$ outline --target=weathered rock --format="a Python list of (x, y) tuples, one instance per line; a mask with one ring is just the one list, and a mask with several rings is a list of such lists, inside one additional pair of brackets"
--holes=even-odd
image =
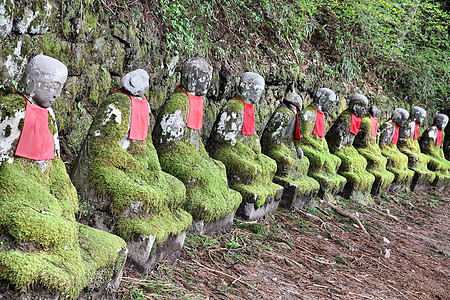
[[(400, 127), (399, 132), (398, 148), (400, 151), (408, 156), (408, 167), (415, 172), (411, 185), (411, 191), (424, 191), (435, 181), (436, 174), (428, 169), (427, 166), (430, 160), (427, 155), (422, 154), (420, 150), (419, 141), (418, 143), (420, 126), (426, 118), (426, 111), (419, 107), (413, 107), (411, 111), (410, 117), (404, 126)], [(417, 126), (418, 128), (417, 132), (415, 132)]]
[(356, 136), (353, 144), (359, 154), (363, 156), (367, 161), (367, 169), (375, 178), (371, 191), (371, 195), (377, 195), (383, 191), (388, 191), (392, 182), (394, 179), (394, 174), (386, 170), (387, 158), (383, 156), (379, 147), (377, 130), (375, 131), (375, 135), (372, 134), (373, 121), (377, 123), (377, 128), (378, 130), (378, 119), (380, 115), (380, 111), (376, 107), (372, 106), (369, 110), (369, 116), (362, 118), (359, 132)]
[(358, 134), (360, 127), (361, 118), (366, 114), (368, 106), (368, 101), (366, 97), (359, 94), (355, 94), (351, 98), (348, 110), (342, 112), (328, 132), (326, 138), (331, 153), (337, 156), (342, 160), (339, 168), (338, 173), (346, 178), (347, 182), (343, 191), (343, 196), (364, 204), (372, 202), (370, 192), (375, 179), (374, 175), (366, 171), (367, 163), (366, 159), (358, 153), (353, 144), (356, 134)]
[(392, 114), (392, 118), (383, 124), (380, 129), (381, 133), (380, 132), (379, 144), (381, 152), (387, 159), (387, 170), (394, 174), (395, 178), (390, 187), (390, 190), (394, 191), (401, 187), (409, 189), (414, 175), (414, 171), (408, 169), (408, 157), (399, 151), (397, 147), (398, 136), (400, 127), (404, 126), (410, 114), (405, 110), (397, 107)]
[[(318, 195), (321, 197), (332, 198), (332, 196), (342, 191), (347, 181), (345, 177), (337, 174), (341, 162), (340, 158), (330, 153), (327, 142), (325, 138), (313, 133), (314, 132), (318, 111), (323, 113), (327, 112), (329, 108), (335, 104), (338, 100), (333, 91), (325, 88), (322, 88), (316, 91), (312, 104), (301, 111), (299, 116), (301, 140), (297, 142), (310, 162), (308, 174), (310, 176), (319, 182), (320, 188)], [(323, 134), (327, 133), (324, 130)]]
[[(59, 157), (59, 144), (55, 118), (50, 107), (47, 121), (44, 114), (38, 114), (44, 122), (35, 122), (36, 128), (42, 125), (41, 129), (34, 129), (24, 135), (31, 119), (24, 120), (25, 110), (29, 113), (29, 108), (45, 110), (59, 94), (67, 76), (67, 70), (65, 66), (49, 57), (37, 56), (30, 63), (23, 81), (23, 89), (25, 100), (19, 93), (0, 98), (0, 186), (0, 239), (2, 247), (0, 254), (0, 288), (3, 299), (73, 299), (78, 297), (82, 291), (102, 296), (118, 287), (126, 257), (126, 244), (121, 238), (76, 222), (75, 213), (79, 207), (76, 191), (69, 178), (63, 162)], [(48, 129), (54, 144), (49, 149), (54, 150), (55, 158), (36, 161), (15, 155), (19, 141), (24, 142), (24, 136), (35, 142), (41, 140)], [(29, 152), (19, 154), (29, 156)], [(33, 139), (38, 133), (40, 138)]]
[(261, 144), (262, 152), (273, 159), (277, 162), (277, 171), (274, 177), (274, 182), (280, 185), (284, 188), (280, 205), (285, 208), (290, 209), (294, 207), (298, 207), (305, 208), (311, 199), (316, 196), (320, 186), (318, 182), (307, 175), (310, 163), (308, 158), (303, 156), (303, 152), (299, 146), (295, 147), (295, 134), (298, 112), (302, 107), (302, 100), (300, 96), (294, 92), (287, 95), (282, 104), (276, 109), (265, 128), (261, 140)]
[[(441, 114), (437, 114), (434, 118), (433, 125), (425, 130), (419, 141), (420, 148), (423, 154), (427, 154), (430, 159), (428, 163), (428, 168), (436, 173), (436, 176), (433, 185), (439, 188), (448, 188), (450, 185), (450, 161), (446, 160), (443, 151), (443, 142), (445, 139), (445, 133), (444, 131), (448, 122), (448, 116)], [(440, 133), (441, 135), (441, 145), (438, 145)]]
[(260, 75), (248, 72), (243, 75), (239, 84), (240, 98), (234, 97), (225, 104), (219, 113), (207, 144), (208, 151), (212, 157), (220, 161), (225, 165), (229, 184), (232, 189), (239, 191), (243, 198), (242, 203), (237, 212), (239, 216), (248, 219), (256, 219), (276, 210), (281, 199), (282, 187), (272, 182), (276, 167), (276, 161), (261, 153), (260, 140), (254, 129), (254, 119), (248, 118), (244, 126), (244, 115), (249, 112), (243, 110), (252, 109), (254, 104), (259, 102), (264, 86), (264, 80)]
[[(141, 98), (148, 89), (148, 74), (143, 70), (136, 70), (125, 75), (122, 79), (124, 89), (109, 96), (100, 106), (71, 173), (71, 178), (78, 191), (92, 208), (83, 215), (82, 222), (106, 231), (116, 233), (129, 243), (129, 253), (127, 264), (134, 267), (138, 272), (147, 272), (159, 259), (170, 258), (180, 249), (184, 240), (185, 232), (191, 225), (192, 217), (180, 207), (185, 198), (185, 189), (183, 184), (174, 177), (162, 171), (150, 134), (152, 117), (145, 98)], [(147, 107), (148, 114), (141, 125), (148, 127), (148, 135), (143, 134), (140, 138), (131, 139), (132, 101), (136, 101)], [(180, 240), (179, 244), (164, 251), (160, 249), (169, 240), (174, 238)], [(158, 258), (153, 257), (158, 253)]]
[(194, 222), (194, 229), (202, 221), (205, 228), (209, 222), (219, 222), (223, 219), (227, 220), (222, 228), (212, 227), (222, 230), (230, 226), (232, 220), (228, 216), (237, 209), (241, 201), (241, 195), (229, 188), (224, 165), (220, 162), (210, 158), (204, 147), (201, 138), (201, 129), (194, 129), (187, 127), (190, 111), (190, 101), (187, 94), (201, 96), (205, 95), (211, 76), (212, 68), (202, 59), (194, 58), (187, 61), (182, 70), (182, 80), (181, 85), (167, 100), (161, 109), (153, 133), (153, 138), (159, 157), (162, 169), (182, 181), (186, 188), (186, 199), (183, 203), (183, 208), (192, 215)]

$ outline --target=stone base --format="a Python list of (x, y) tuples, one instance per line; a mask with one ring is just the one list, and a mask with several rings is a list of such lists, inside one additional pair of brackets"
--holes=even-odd
[(258, 208), (255, 207), (254, 198), (255, 197), (243, 199), (242, 203), (241, 203), (236, 212), (236, 215), (246, 220), (253, 220), (262, 218), (268, 214), (276, 211), (278, 207), (281, 200), (283, 189), (279, 189), (273, 197), (266, 200), (265, 204)]
[[(147, 273), (155, 267), (156, 263), (163, 261), (170, 261), (176, 259), (183, 246), (186, 235), (186, 232), (183, 232), (175, 236), (169, 236), (164, 242), (157, 246), (154, 246), (154, 238), (150, 236), (141, 236), (140, 240), (132, 241), (127, 244), (129, 251), (128, 257), (125, 265), (141, 273)], [(146, 239), (144, 244), (142, 238)]]
[(214, 232), (222, 232), (230, 228), (232, 225), (235, 213), (235, 211), (232, 211), (231, 213), (224, 218), (220, 219), (216, 221), (212, 221), (204, 225), (204, 221), (193, 221), (192, 225), (189, 231), (189, 233), (193, 234), (206, 235), (211, 234)]
[(373, 185), (372, 186), (371, 191), (371, 195), (375, 196), (379, 195), (381, 191), (382, 181), (383, 180), (379, 179), (376, 178)]
[(373, 200), (369, 191), (370, 190), (361, 190), (357, 189), (354, 185), (348, 182), (347, 182), (341, 194), (344, 198), (350, 199), (352, 202), (359, 203), (365, 205), (370, 204), (368, 203), (373, 203)]
[(394, 181), (389, 188), (389, 191), (394, 192), (398, 190), (399, 189), (404, 186), (404, 183), (396, 182)]
[(428, 181), (429, 176), (426, 174), (419, 172), (415, 171), (413, 179), (411, 183), (411, 188), (410, 186), (411, 192), (420, 192), (427, 191), (430, 185)]
[(280, 205), (281, 207), (289, 210), (295, 207), (304, 208), (308, 205), (311, 199), (317, 195), (318, 190), (312, 190), (306, 193), (301, 193), (298, 186), (293, 184), (282, 184), (285, 182), (277, 182), (275, 179), (274, 182), (283, 186), (284, 190), (281, 199)]

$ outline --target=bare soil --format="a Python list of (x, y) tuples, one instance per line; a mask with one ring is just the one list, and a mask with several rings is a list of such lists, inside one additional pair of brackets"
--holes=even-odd
[(344, 210), (357, 216), (370, 235), (365, 235), (353, 221), (336, 213), (329, 207), (316, 203), (304, 211), (297, 209), (292, 211), (280, 210), (257, 222), (245, 222), (236, 218), (233, 228), (228, 232), (210, 237), (204, 236), (188, 235), (182, 254), (176, 262), (158, 264), (156, 269), (145, 277), (127, 268), (117, 297), (124, 299), (450, 299), (450, 229), (450, 193), (431, 189), (423, 193), (400, 192), (381, 196), (374, 199), (376, 204), (368, 206), (361, 206), (339, 198), (339, 204)]

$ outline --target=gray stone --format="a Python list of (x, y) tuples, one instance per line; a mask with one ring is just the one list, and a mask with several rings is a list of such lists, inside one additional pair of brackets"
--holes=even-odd
[(123, 88), (134, 96), (139, 97), (143, 97), (148, 90), (149, 86), (149, 75), (145, 70), (141, 69), (137, 69), (124, 75), (121, 79), (121, 84)]

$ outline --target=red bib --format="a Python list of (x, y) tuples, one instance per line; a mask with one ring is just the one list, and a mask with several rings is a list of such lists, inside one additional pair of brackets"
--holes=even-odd
[(236, 98), (242, 101), (244, 105), (244, 118), (243, 123), (242, 134), (247, 135), (254, 135), (255, 133), (255, 123), (254, 106), (245, 102), (241, 99), (235, 96), (235, 98)]
[(37, 105), (32, 104), (27, 101), (27, 103), (24, 124), (18, 144), (15, 153), (16, 156), (23, 157), (34, 160), (47, 160), (55, 158), (54, 150), (53, 137), (48, 127), (48, 110)]
[(377, 118), (370, 116), (371, 121), (372, 121), (371, 133), (375, 138), (377, 134), (377, 132), (378, 118)]
[(414, 134), (413, 139), (416, 140), (418, 139), (419, 135), (419, 125), (414, 121), (413, 121), (415, 125)]
[(132, 140), (145, 140), (148, 135), (149, 119), (149, 105), (144, 95), (144, 99), (139, 99), (128, 95), (123, 89), (119, 89), (114, 92), (115, 94), (119, 90), (129, 97), (131, 101), (131, 117), (129, 137), (128, 138)]
[(442, 130), (437, 129), (437, 133), (436, 146), (441, 146), (442, 144)]
[(324, 117), (324, 113), (319, 111), (315, 108), (312, 106), (316, 111), (317, 112), (316, 117), (315, 125), (313, 133), (314, 134), (320, 137), (324, 137), (325, 136), (324, 127), (325, 122)]
[(179, 88), (188, 96), (189, 102), (189, 114), (187, 122), (187, 127), (191, 128), (192, 129), (197, 130), (202, 129), (204, 108), (202, 98), (201, 96), (197, 96), (192, 94), (188, 94), (184, 89), (179, 86), (176, 87)]
[(356, 115), (353, 114), (351, 115), (352, 117), (350, 129), (350, 133), (357, 135), (359, 131), (361, 123), (361, 118), (356, 116)]
[(395, 128), (394, 130), (393, 139), (392, 137), (392, 142), (393, 144), (397, 144), (399, 136), (399, 126), (398, 126), (394, 123), (393, 123)]

